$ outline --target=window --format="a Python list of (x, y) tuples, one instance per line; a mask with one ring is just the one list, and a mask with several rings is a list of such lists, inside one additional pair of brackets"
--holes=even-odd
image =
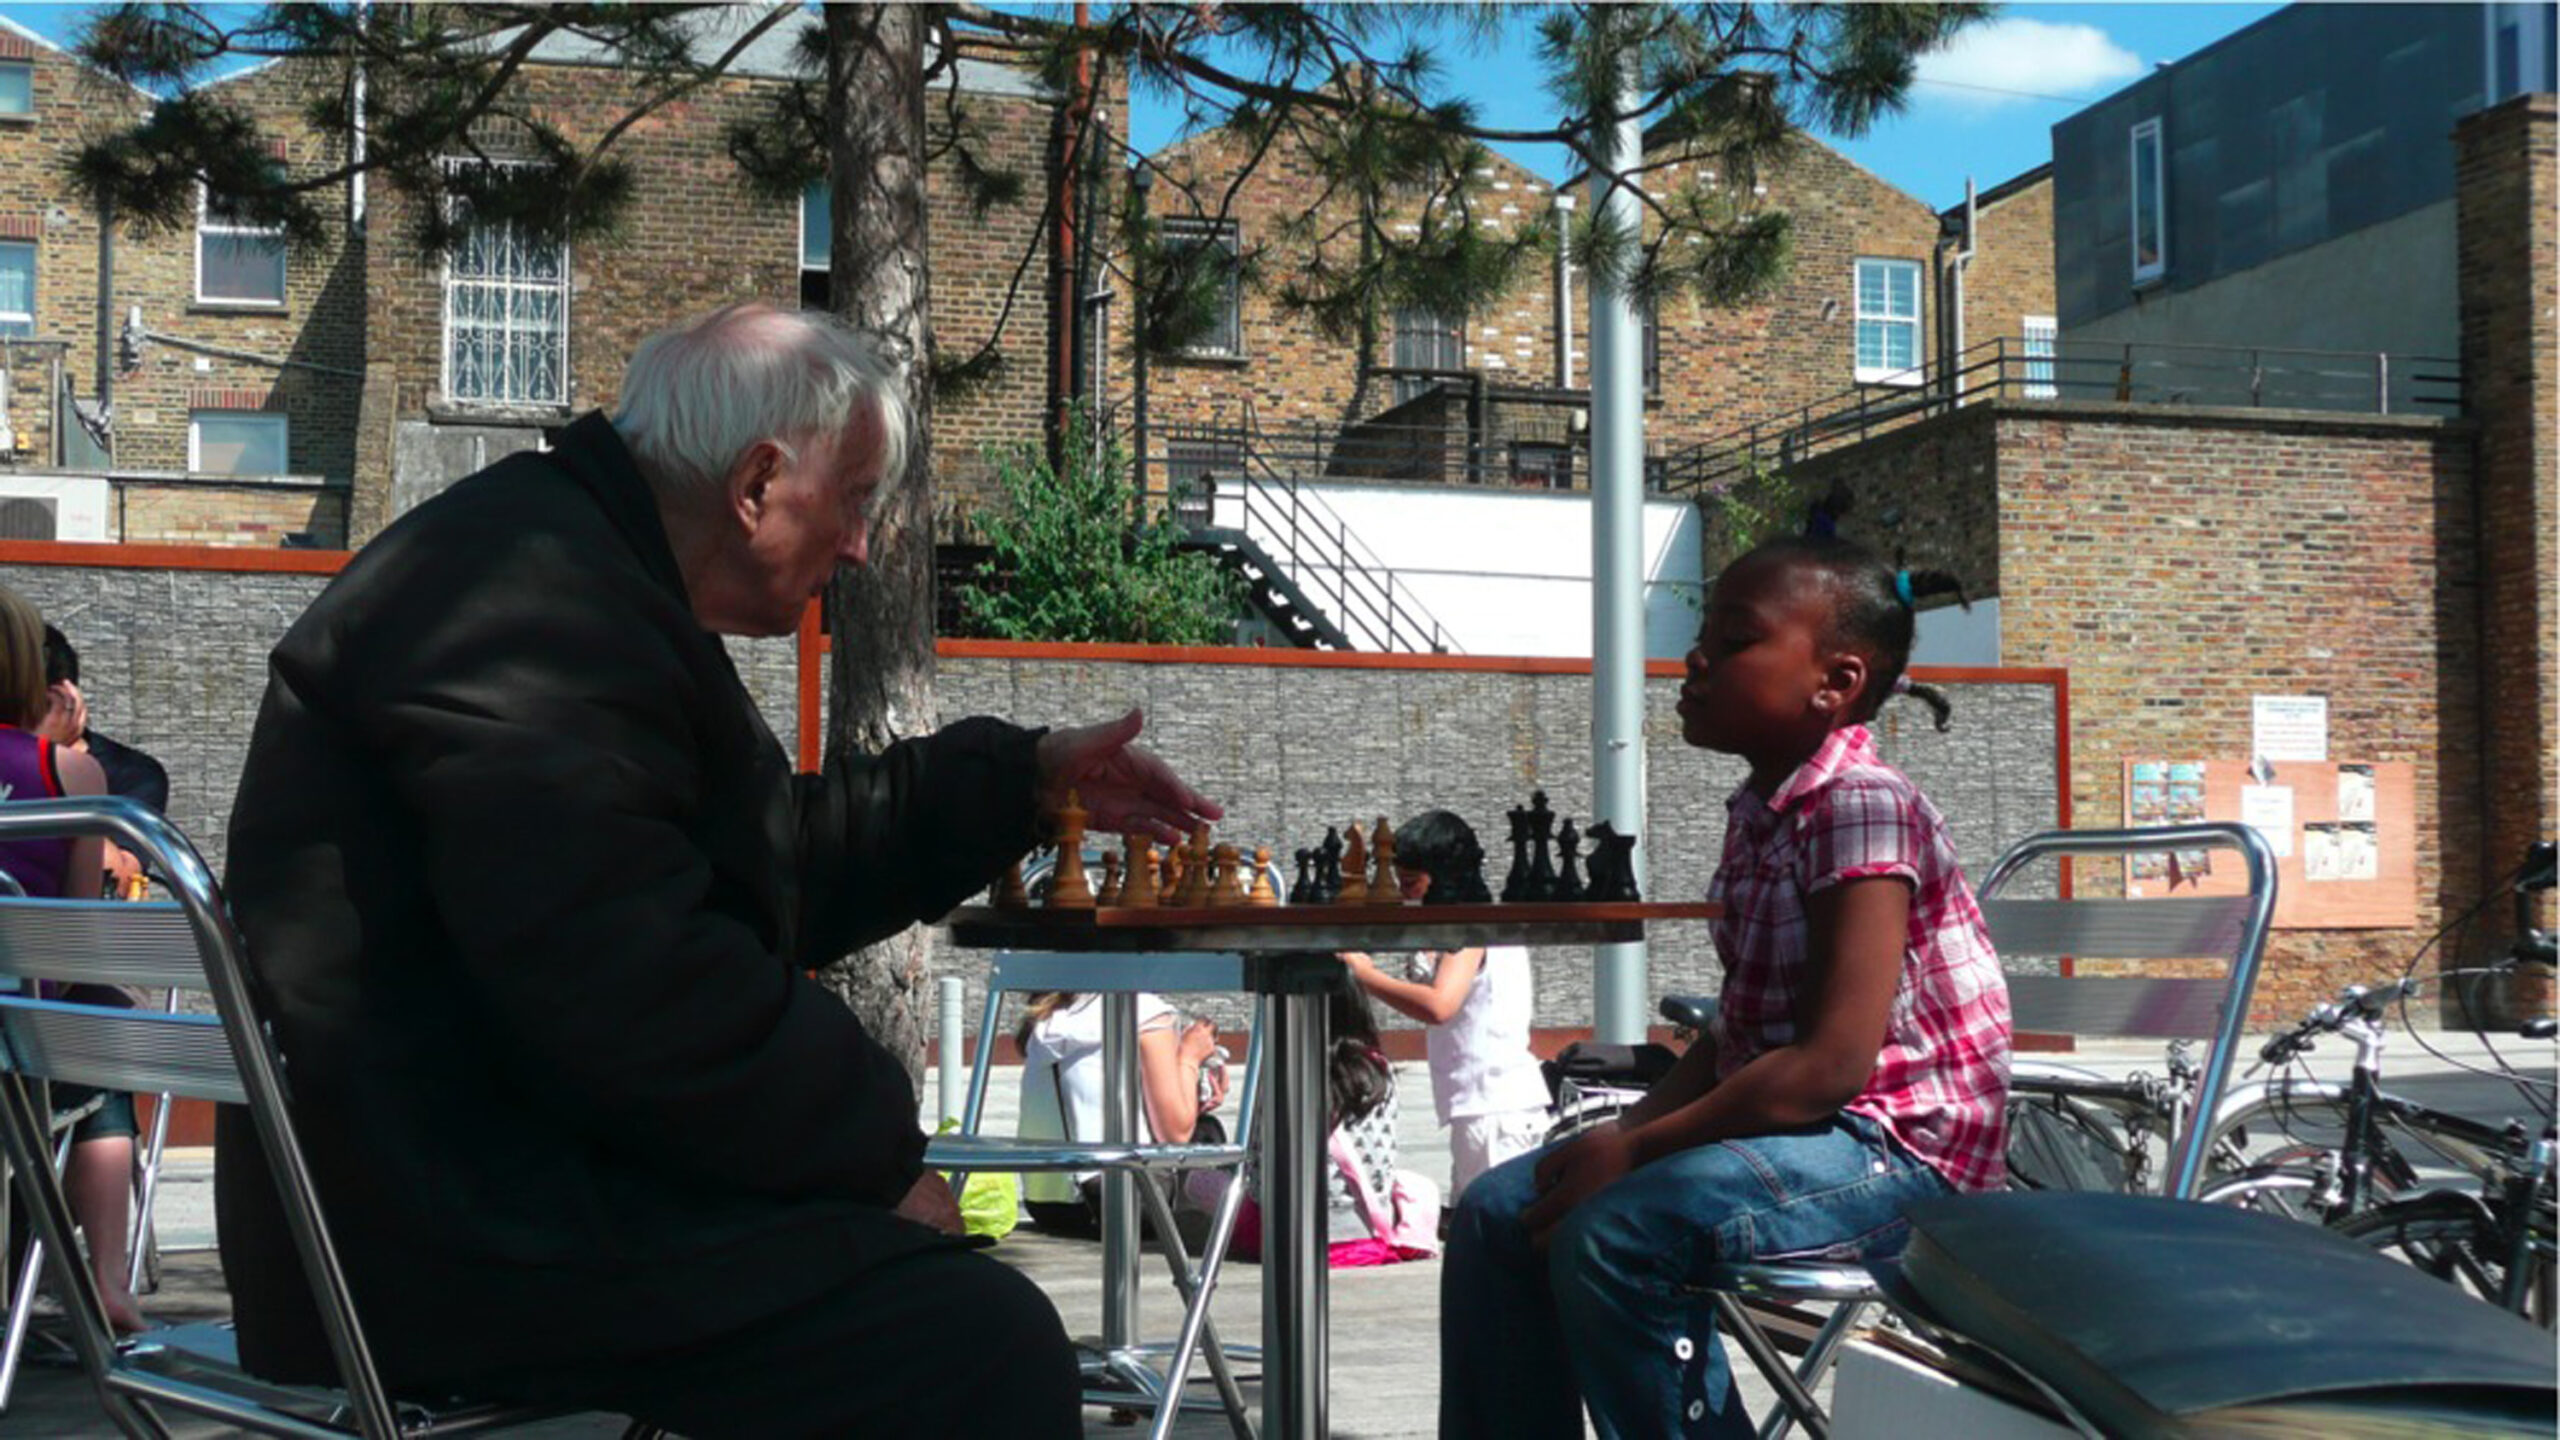
[(1648, 294), (1639, 301), (1636, 307), (1640, 333), (1641, 361), (1644, 394), (1649, 400), (1659, 394), (1661, 369), (1660, 356), (1659, 296)]
[[(1464, 317), (1422, 309), (1399, 309), (1394, 316), (1393, 364), (1400, 369), (1463, 370), (1465, 366)], [(1431, 389), (1438, 381), (1426, 375), (1397, 375), (1394, 386), (1395, 403), (1401, 404)]]
[(1240, 241), (1235, 223), (1174, 216), (1163, 223), (1168, 258), (1175, 267), (1202, 266), (1201, 272), (1223, 280), (1223, 298), (1210, 325), (1184, 348), (1193, 355), (1241, 357), (1240, 278), (1237, 262)]
[(0, 62), (0, 116), (31, 117), (34, 113), (32, 90), (32, 64), (25, 61)]
[(2059, 394), (2055, 379), (2055, 358), (2057, 350), (2057, 325), (2053, 316), (2027, 316), (2022, 318), (2025, 398), (2052, 399)]
[(567, 254), (565, 246), (532, 243), (513, 223), (468, 223), (447, 259), (444, 353), (445, 395), (454, 402), (490, 405), (557, 406), (567, 404)]
[(2130, 137), (2132, 278), (2136, 284), (2158, 278), (2166, 272), (2166, 250), (2163, 141), (2161, 121), (2154, 117), (2134, 125)]
[(1230, 488), (1241, 479), (1245, 463), (1245, 450), (1241, 441), (1218, 439), (1168, 440), (1165, 469), (1174, 520), (1189, 528), (1212, 522), (1215, 495), (1224, 476)]
[(199, 208), (196, 239), (196, 299), (203, 303), (281, 306), (285, 301), (286, 245), (281, 228), (256, 226), (199, 186)]
[(34, 333), (33, 300), (36, 272), (36, 246), (30, 243), (0, 243), (0, 336), (27, 337)]
[(831, 302), (830, 287), (832, 204), (830, 182), (818, 181), (806, 187), (801, 197), (799, 213), (800, 281), (800, 303), (803, 309), (826, 309)]
[(236, 476), (265, 476), (288, 474), (288, 420), (282, 413), (241, 411), (198, 410), (190, 413), (188, 469), (191, 473)]
[(1854, 378), (1858, 383), (1920, 384), (1920, 265), (1917, 261), (1861, 258), (1855, 262), (1855, 333)]
[(2554, 88), (2554, 9), (2550, 4), (2498, 3), (2482, 6), (2487, 29), (2483, 105), (2494, 105), (2517, 94), (2548, 92)]
[(1510, 482), (1514, 487), (1565, 490), (1573, 486), (1573, 449), (1560, 443), (1518, 442), (1511, 447), (1511, 467)]

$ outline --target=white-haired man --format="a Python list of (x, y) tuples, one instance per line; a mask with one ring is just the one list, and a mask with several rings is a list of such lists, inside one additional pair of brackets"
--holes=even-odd
[[(1052, 1306), (1015, 1272), (960, 1247), (950, 1193), (921, 1163), (915, 1099), (904, 1071), (806, 971), (857, 944), (945, 911), (1025, 853), (1071, 785), (1102, 828), (1172, 835), (1219, 811), (1131, 741), (1139, 718), (1042, 733), (983, 718), (795, 778), (717, 637), (787, 634), (839, 564), (862, 562), (871, 497), (902, 469), (907, 428), (895, 372), (866, 339), (828, 318), (739, 305), (642, 344), (613, 417), (577, 420), (552, 452), (511, 457), (415, 509), (361, 552), (278, 645), (234, 811), (226, 880), (290, 1068), (296, 1116), (377, 1357), (397, 1387), (612, 1409), (690, 1435), (1078, 1434), (1074, 1359)], [(246, 1362), (281, 1379), (326, 1375), (327, 1355), (246, 1118), (225, 1116), (217, 1178), (224, 1260)]]

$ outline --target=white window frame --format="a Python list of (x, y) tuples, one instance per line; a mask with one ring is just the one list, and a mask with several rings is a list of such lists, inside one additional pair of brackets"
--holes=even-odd
[(809, 260), (809, 251), (812, 192), (823, 187), (831, 188), (831, 182), (819, 181), (803, 187), (798, 204), (799, 217), (798, 234), (798, 268), (802, 273), (816, 272), (823, 273), (831, 271), (831, 235), (828, 246), (820, 252), (829, 257), (813, 265)]
[[(2159, 116), (2139, 121), (2129, 130), (2129, 251), (2133, 283), (2142, 284), (2165, 276), (2168, 261), (2168, 224), (2165, 182), (2165, 130)], [(2155, 231), (2152, 261), (2146, 265), (2142, 258), (2144, 248), (2142, 199), (2146, 172), (2154, 202)], [(2142, 156), (2146, 139), (2152, 148), (2147, 167)]]
[[(1465, 370), (1467, 357), (1466, 318), (1465, 314), (1447, 314), (1410, 306), (1395, 311), (1393, 352), (1397, 367), (1412, 365), (1435, 370)], [(1397, 404), (1411, 400), (1438, 382), (1434, 379), (1398, 374), (1393, 387)], [(1417, 358), (1414, 352), (1426, 350), (1433, 353)]]
[(28, 100), (27, 107), (22, 110), (0, 109), (0, 119), (16, 120), (35, 118), (36, 108), (33, 81), (33, 63), (28, 60), (0, 60), (0, 69), (12, 69), (26, 73)]
[(2059, 393), (2057, 377), (2058, 345), (2058, 325), (2055, 317), (2046, 315), (2028, 315), (2021, 318), (2022, 353), (2024, 357), (2022, 395), (2030, 399), (2055, 399)]
[[(1925, 379), (1926, 358), (1922, 328), (1925, 307), (1920, 261), (1886, 256), (1863, 256), (1853, 259), (1852, 290), (1852, 351), (1853, 375), (1856, 383), (1919, 386)], [(1908, 316), (1869, 312), (1865, 306), (1862, 273), (1867, 266), (1891, 267), (1907, 271), (1911, 278), (1912, 311)], [(1859, 363), (1857, 340), (1860, 328), (1868, 323), (1905, 326), (1910, 331), (1913, 362), (1910, 366), (1869, 366)]]
[(1198, 245), (1224, 245), (1231, 260), (1226, 279), (1227, 308), (1235, 343), (1229, 348), (1207, 340), (1184, 347), (1181, 353), (1191, 357), (1217, 359), (1242, 359), (1247, 355), (1242, 320), (1242, 278), (1237, 265), (1242, 253), (1241, 227), (1236, 220), (1197, 216), (1168, 216), (1161, 222), (1167, 243), (1182, 239)]
[[(191, 475), (203, 474), (201, 456), (201, 423), (205, 417), (214, 416), (229, 421), (248, 421), (270, 424), (277, 435), (277, 450), (284, 458), (284, 468), (274, 472), (250, 472), (242, 478), (255, 478), (268, 474), (290, 474), (290, 418), (283, 411), (226, 409), (215, 407), (189, 409), (187, 434), (187, 468)], [(236, 472), (219, 472), (228, 477)]]
[[(557, 280), (549, 282), (519, 282), (472, 279), (460, 283), (519, 291), (558, 290), (559, 392), (557, 398), (458, 395), (454, 384), (456, 283), (453, 260), (459, 245), (446, 253), (441, 264), (442, 326), (439, 339), (440, 359), (440, 392), (447, 403), (460, 407), (489, 410), (559, 410), (569, 405), (571, 368), (570, 251), (565, 241), (558, 248)], [(448, 171), (481, 161), (456, 158), (444, 161)], [(485, 162), (505, 165), (508, 161)]]
[[(209, 187), (199, 183), (194, 252), (194, 297), (197, 304), (262, 309), (282, 309), (286, 306), (290, 280), (290, 261), (281, 226), (266, 227), (216, 223), (211, 216)], [(277, 293), (274, 299), (207, 295), (204, 283), (204, 249), (207, 236), (268, 239), (277, 247)]]
[[(33, 241), (0, 241), (0, 249), (22, 248), (28, 254), (28, 308), (24, 312), (0, 311), (0, 334), (13, 338), (25, 338), (34, 334), (34, 320), (33, 307), (39, 274), (40, 258), (40, 247)], [(14, 330), (6, 327), (21, 326), (24, 330)]]

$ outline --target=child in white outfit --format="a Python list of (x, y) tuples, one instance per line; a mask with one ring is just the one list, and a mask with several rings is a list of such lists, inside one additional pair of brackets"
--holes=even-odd
[[(1342, 956), (1363, 988), (1383, 1003), (1425, 1024), (1436, 1115), (1452, 1134), (1451, 1202), (1480, 1173), (1514, 1156), (1529, 1153), (1543, 1143), (1549, 1123), (1549, 1096), (1530, 1043), (1534, 988), (1526, 949), (1518, 945), (1417, 954), (1406, 979), (1386, 972), (1368, 955), (1354, 952)], [(1395, 834), (1397, 877), (1405, 898), (1425, 904), (1482, 903), (1490, 899), (1481, 876), (1483, 853), (1470, 827), (1451, 811), (1433, 809), (1407, 822)]]

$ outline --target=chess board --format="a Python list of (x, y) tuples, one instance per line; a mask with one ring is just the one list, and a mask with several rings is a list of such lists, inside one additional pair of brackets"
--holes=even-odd
[(1458, 948), (1492, 944), (1591, 944), (1640, 940), (1654, 923), (1711, 921), (1723, 912), (1712, 902), (1507, 902), (1443, 905), (1352, 905), (1048, 908), (962, 907), (945, 920), (956, 944), (974, 948), (1140, 952), (1157, 949), (1222, 949), (1245, 950)]

